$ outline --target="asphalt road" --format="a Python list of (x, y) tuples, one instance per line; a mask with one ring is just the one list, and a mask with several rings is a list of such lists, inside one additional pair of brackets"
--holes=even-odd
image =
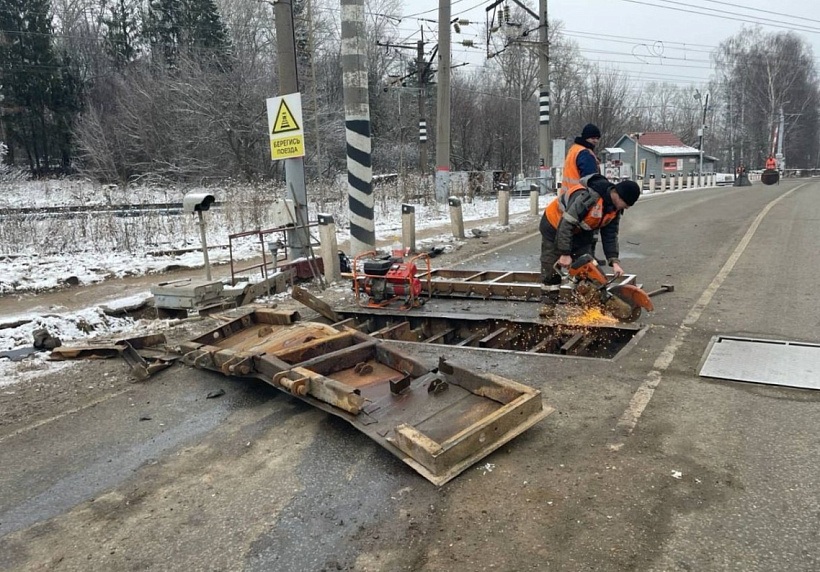
[[(672, 282), (676, 292), (655, 298), (656, 312), (645, 321), (651, 328), (632, 351), (615, 362), (403, 345), (431, 362), (441, 356), (539, 388), (557, 412), (442, 488), (436, 488), (343, 422), (266, 387), (178, 366), (145, 384), (115, 386), (95, 402), (2, 428), (0, 443), (0, 570), (247, 570), (251, 571), (376, 570), (472, 571), (477, 570), (819, 570), (820, 504), (816, 460), (820, 451), (820, 393), (699, 378), (696, 372), (713, 335), (743, 333), (761, 337), (818, 342), (817, 247), (820, 242), (820, 183), (797, 181), (770, 187), (723, 188), (643, 198), (623, 219), (621, 244), (624, 267), (649, 289)], [(467, 260), (465, 265), (477, 268), (536, 270), (540, 238), (535, 234)], [(122, 364), (101, 362), (78, 364), (74, 376), (122, 376)], [(226, 389), (221, 399), (204, 399), (208, 391)], [(518, 304), (515, 312), (534, 312), (532, 305)]]

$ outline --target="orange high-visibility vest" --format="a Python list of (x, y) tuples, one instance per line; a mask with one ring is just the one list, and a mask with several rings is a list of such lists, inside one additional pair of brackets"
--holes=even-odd
[[(566, 157), (563, 170), (561, 186), (558, 192), (559, 197), (564, 194), (570, 193), (579, 188), (583, 188), (583, 184), (581, 180), (581, 175), (577, 165), (577, 158), (580, 152), (589, 149), (576, 143), (571, 146), (571, 147)], [(593, 153), (596, 163), (596, 169), (599, 169), (599, 162), (597, 156)]]
[[(608, 213), (604, 213), (604, 199), (600, 198), (592, 206), (584, 216), (584, 217), (573, 230), (574, 235), (584, 230), (588, 231), (598, 229), (612, 222), (618, 214), (617, 210)], [(570, 195), (585, 187), (582, 185), (572, 190), (571, 192), (557, 198), (548, 205), (545, 210), (545, 215), (548, 221), (553, 228), (558, 229), (559, 223), (568, 204)]]
[(776, 169), (777, 165), (775, 159), (771, 157), (767, 159), (766, 164), (766, 169)]

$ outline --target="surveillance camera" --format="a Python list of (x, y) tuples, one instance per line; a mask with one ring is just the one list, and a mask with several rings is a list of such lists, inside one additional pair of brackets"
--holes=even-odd
[(190, 193), (183, 198), (183, 210), (187, 213), (192, 213), (209, 210), (210, 206), (215, 202), (215, 196), (207, 193)]

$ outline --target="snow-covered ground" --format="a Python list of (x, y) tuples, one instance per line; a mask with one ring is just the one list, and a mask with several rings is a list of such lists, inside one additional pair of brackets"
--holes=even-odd
[[(148, 216), (142, 220), (105, 214), (67, 219), (31, 214), (0, 226), (0, 306), (4, 297), (56, 288), (68, 283), (90, 284), (108, 279), (159, 272), (171, 267), (196, 268), (203, 266), (202, 254), (197, 250), (177, 255), (158, 255), (157, 251), (198, 247), (199, 233), (196, 218), (190, 215)], [(78, 181), (22, 181), (0, 184), (0, 209), (180, 202), (183, 195), (196, 189), (117, 188)], [(124, 337), (138, 335), (161, 325), (110, 316), (91, 299), (88, 307), (76, 312), (54, 307), (47, 315), (38, 314), (6, 315), (0, 318), (0, 352), (30, 346), (34, 329), (45, 328), (68, 345), (101, 336), (120, 335)], [(229, 234), (257, 228), (267, 228), (263, 196), (274, 199), (281, 196), (276, 189), (254, 189), (238, 186), (222, 194), (209, 188), (225, 206), (207, 212), (208, 242), (212, 245), (227, 244)], [(449, 230), (449, 206), (416, 204), (416, 231), (437, 228), (441, 231), (417, 241), (419, 248), (441, 245), (448, 249), (457, 245)], [(375, 228), (378, 241), (391, 243), (401, 235), (401, 201), (394, 189), (376, 189)], [(495, 199), (477, 198), (471, 202), (463, 201), (463, 217), (466, 223), (490, 218), (480, 228), (491, 233), (504, 231), (495, 221), (498, 205)], [(333, 214), (338, 226), (337, 239), (344, 250), (348, 239), (346, 200), (327, 201), (321, 205), (322, 212)], [(234, 256), (238, 260), (260, 255), (258, 241), (235, 243)], [(19, 368), (0, 358), (0, 385), (20, 380)], [(514, 198), (510, 205), (511, 216), (529, 211), (529, 198)], [(228, 262), (229, 249), (214, 249), (208, 254), (212, 263)], [(144, 292), (128, 299), (106, 302), (105, 306), (130, 305), (151, 295)], [(313, 219), (320, 205), (312, 201), (309, 216)], [(524, 223), (528, 218), (512, 216), (511, 224)], [(542, 210), (552, 197), (540, 197)], [(42, 368), (31, 368), (32, 376)], [(330, 196), (341, 194), (337, 188)]]
[[(51, 289), (70, 283), (89, 284), (109, 279), (160, 272), (172, 268), (195, 268), (203, 266), (197, 219), (194, 215), (163, 215), (159, 213), (136, 217), (123, 217), (108, 212), (66, 219), (41, 214), (7, 217), (0, 226), (0, 295)], [(36, 208), (60, 206), (131, 205), (180, 202), (185, 194), (198, 189), (133, 187), (126, 190), (83, 182), (61, 181), (29, 181), (0, 185), (0, 208)], [(251, 230), (272, 228), (270, 202), (282, 197), (282, 189), (250, 187), (237, 185), (223, 191), (209, 189), (224, 206), (206, 213), (207, 239), (210, 246), (228, 245), (230, 234)], [(392, 241), (401, 235), (401, 202), (396, 187), (378, 187), (375, 192), (375, 228), (378, 241)], [(347, 205), (340, 189), (333, 189), (324, 203), (309, 202), (310, 218), (315, 219), (316, 211), (332, 214), (337, 224), (337, 239), (341, 248), (345, 249), (349, 234)], [(419, 231), (449, 225), (449, 206), (435, 204), (429, 205), (417, 204), (416, 209), (416, 227)], [(463, 201), (463, 218), (467, 222), (498, 216), (495, 198), (477, 198), (471, 202)], [(233, 242), (234, 260), (248, 259), (261, 255), (261, 247), (257, 239), (248, 238)], [(226, 263), (230, 256), (228, 248), (215, 248), (208, 253), (212, 263)], [(529, 198), (514, 198), (509, 206), (511, 215), (529, 210)], [(180, 254), (167, 254), (167, 250), (190, 250)], [(548, 197), (541, 197), (542, 209)], [(446, 232), (440, 240), (448, 241)]]

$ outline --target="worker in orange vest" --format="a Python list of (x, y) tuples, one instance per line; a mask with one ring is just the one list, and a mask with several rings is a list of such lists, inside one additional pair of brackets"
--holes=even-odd
[(776, 161), (774, 157), (770, 155), (767, 159), (765, 167), (768, 170), (773, 170), (777, 169), (777, 165)]
[(599, 173), (584, 178), (581, 184), (570, 186), (566, 193), (560, 195), (547, 206), (539, 226), (541, 237), (541, 278), (544, 285), (542, 300), (547, 305), (542, 311), (542, 315), (551, 315), (559, 299), (561, 276), (555, 269), (556, 263), (561, 267), (569, 267), (573, 259), (585, 254), (593, 255), (599, 231), (605, 256), (615, 275), (620, 277), (624, 272), (619, 261), (619, 224), (622, 213), (636, 203), (641, 193), (640, 187), (635, 181), (626, 180), (614, 185)]
[(587, 124), (583, 129), (580, 137), (576, 137), (565, 158), (561, 186), (558, 192), (559, 196), (582, 186), (582, 178), (600, 173), (600, 164), (594, 150), (601, 137), (600, 129), (592, 124)]

